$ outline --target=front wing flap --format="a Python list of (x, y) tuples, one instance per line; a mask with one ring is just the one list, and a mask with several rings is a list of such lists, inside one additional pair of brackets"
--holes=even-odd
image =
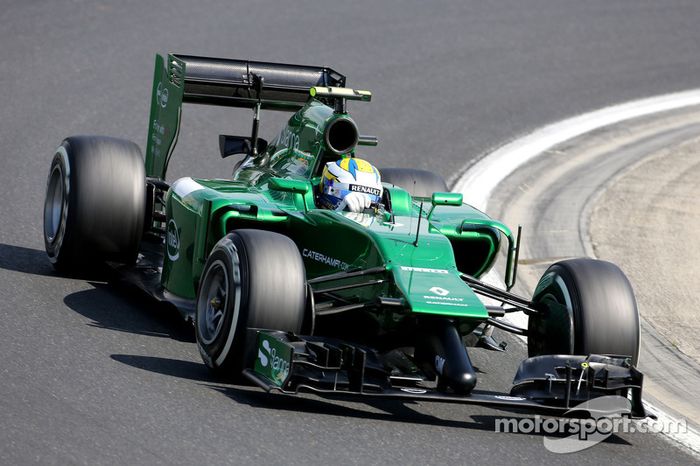
[(465, 396), (438, 389), (423, 374), (403, 372), (391, 366), (383, 356), (373, 349), (326, 338), (299, 336), (290, 333), (271, 331), (259, 331), (257, 335), (257, 354), (254, 364), (243, 373), (252, 382), (267, 391), (292, 395), (307, 392), (328, 396), (355, 396), (449, 402), (513, 408), (557, 416), (575, 410), (577, 405), (600, 396), (615, 395), (627, 397), (631, 406), (628, 414), (633, 418), (647, 417), (641, 401), (642, 374), (621, 358), (596, 355), (584, 356), (559, 355), (541, 356), (526, 359), (518, 370), (511, 393), (501, 393), (476, 390)]

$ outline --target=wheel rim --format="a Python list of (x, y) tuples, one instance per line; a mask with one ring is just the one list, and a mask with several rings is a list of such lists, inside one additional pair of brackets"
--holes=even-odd
[(225, 265), (222, 261), (218, 260), (209, 267), (203, 281), (202, 291), (197, 302), (197, 311), (198, 315), (197, 323), (199, 336), (202, 343), (207, 344), (211, 344), (220, 334), (223, 326), (225, 314), (228, 307), (229, 290), (230, 291), (228, 274)]
[[(574, 313), (574, 304), (570, 290), (565, 281), (556, 272), (546, 273), (541, 279), (532, 301), (541, 304), (548, 309), (548, 317), (544, 315), (538, 316), (531, 316), (528, 327), (532, 333), (528, 341), (528, 345), (533, 355), (546, 354), (573, 353), (577, 350), (576, 345)], [(540, 289), (541, 283), (547, 284)]]
[(48, 185), (44, 211), (44, 231), (46, 238), (49, 243), (53, 243), (60, 229), (64, 206), (64, 182), (62, 168), (57, 164), (53, 169), (50, 176)]

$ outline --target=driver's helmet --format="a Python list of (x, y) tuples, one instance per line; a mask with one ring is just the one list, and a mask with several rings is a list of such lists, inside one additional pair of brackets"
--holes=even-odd
[(319, 207), (333, 210), (339, 207), (345, 197), (351, 193), (359, 193), (367, 195), (372, 203), (377, 203), (381, 198), (383, 190), (381, 182), (381, 177), (378, 169), (368, 162), (358, 158), (348, 157), (339, 160), (327, 163), (323, 171), (319, 188), (318, 203)]

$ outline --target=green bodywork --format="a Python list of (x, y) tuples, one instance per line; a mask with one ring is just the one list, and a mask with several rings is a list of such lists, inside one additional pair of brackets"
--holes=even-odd
[[(245, 160), (230, 179), (201, 179), (183, 178), (173, 183), (166, 197), (166, 233), (162, 285), (168, 292), (186, 299), (194, 299), (208, 254), (219, 239), (235, 229), (251, 228), (275, 231), (290, 237), (297, 245), (306, 267), (307, 280), (343, 271), (386, 266), (388, 281), (338, 292), (344, 299), (368, 301), (380, 296), (402, 300), (403, 305), (385, 314), (388, 323), (410, 313), (436, 314), (461, 318), (476, 325), (488, 317), (487, 309), (459, 274), (464, 273), (478, 277), (490, 269), (496, 259), (502, 236), (506, 237), (512, 249), (514, 241), (508, 228), (461, 201), (460, 194), (439, 193), (432, 198), (414, 199), (402, 188), (384, 182), (391, 204), (391, 212), (382, 211), (360, 214), (315, 208), (315, 195), (324, 163), (340, 158), (329, 151), (323, 136), (326, 127), (332, 120), (352, 118), (346, 113), (340, 113), (311, 96), (306, 105), (291, 116), (287, 125), (268, 145), (262, 156)], [(147, 177), (165, 179), (169, 158), (177, 138), (182, 104), (184, 64), (170, 55), (167, 61), (157, 57), (146, 162)], [(347, 283), (367, 279), (358, 277), (346, 279)]]

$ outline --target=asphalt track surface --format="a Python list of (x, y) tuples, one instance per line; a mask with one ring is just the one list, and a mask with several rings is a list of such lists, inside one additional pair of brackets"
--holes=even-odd
[[(318, 463), (575, 462), (579, 464), (621, 463), (689, 463), (691, 459), (657, 436), (615, 436), (582, 454), (562, 456), (546, 452), (540, 435), (494, 434), (495, 419), (511, 413), (491, 409), (435, 404), (337, 402), (311, 397), (291, 400), (212, 380), (198, 358), (191, 329), (146, 299), (100, 281), (56, 277), (43, 253), (41, 215), (45, 182), (52, 151), (63, 137), (74, 134), (104, 134), (131, 139), (144, 147), (154, 52), (173, 52), (329, 65), (349, 76), (349, 85), (373, 90), (374, 103), (351, 105), (362, 132), (379, 135), (382, 144), (367, 155), (380, 166), (397, 165), (430, 168), (452, 180), (475, 156), (547, 123), (618, 102), (697, 87), (700, 74), (700, 5), (693, 1), (638, 2), (578, 1), (444, 2), (300, 2), (293, 4), (213, 1), (178, 1), (105, 3), (72, 1), (3, 2), (0, 11), (0, 200), (0, 355), (0, 463)], [(191, 107), (185, 110), (180, 145), (174, 156), (172, 176), (227, 176), (232, 162), (217, 159), (217, 134), (249, 131), (250, 113)], [(475, 351), (474, 362), (483, 372), (479, 387), (507, 389), (522, 351), (513, 341), (506, 357)], [(262, 135), (272, 135), (285, 116), (277, 113), (265, 118)]]

